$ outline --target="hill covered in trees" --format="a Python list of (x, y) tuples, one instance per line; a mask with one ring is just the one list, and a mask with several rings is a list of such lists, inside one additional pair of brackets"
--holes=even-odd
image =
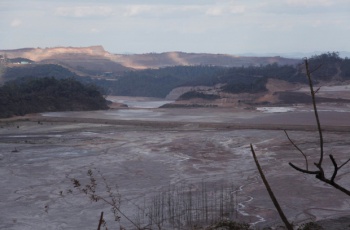
[[(173, 88), (187, 86), (205, 86), (212, 87), (218, 84), (221, 91), (234, 94), (241, 93), (257, 93), (266, 91), (266, 84), (268, 79), (276, 79), (294, 83), (307, 84), (307, 80), (304, 72), (304, 68), (301, 61), (299, 65), (278, 65), (277, 63), (259, 66), (237, 67), (228, 68), (215, 66), (178, 66), (127, 72), (110, 85), (110, 92), (115, 95), (136, 96), (165, 97)], [(343, 81), (350, 79), (350, 60), (346, 58), (344, 59), (340, 58), (337, 53), (328, 53), (315, 56), (309, 59), (310, 66), (314, 69), (318, 68), (314, 75), (315, 77), (314, 82), (330, 81), (334, 80)], [(199, 95), (192, 93), (192, 96)], [(190, 95), (186, 95), (186, 99)]]
[[(278, 65), (277, 63), (261, 66), (235, 67), (229, 68), (214, 66), (178, 66), (127, 72), (116, 80), (111, 86), (110, 92), (115, 95), (164, 97), (173, 89), (177, 87), (188, 86), (210, 86), (221, 85), (220, 89), (225, 92), (232, 93), (256, 93), (266, 91), (266, 86), (267, 80), (271, 78), (293, 83), (307, 84), (302, 62), (298, 65)], [(337, 53), (327, 53), (310, 58), (309, 63), (313, 69), (320, 68), (314, 74), (316, 82), (338, 80), (342, 81), (350, 79), (350, 60), (346, 58), (344, 59), (340, 58)]]
[[(54, 77), (60, 79), (69, 77), (73, 77), (79, 81), (86, 83), (92, 83), (104, 89), (105, 93), (110, 95), (131, 96), (139, 96), (164, 98), (174, 89), (180, 87), (191, 87), (198, 86), (215, 87), (222, 92), (237, 94), (238, 93), (258, 93), (265, 92), (268, 79), (276, 79), (294, 83), (307, 84), (302, 62), (297, 65), (280, 65), (276, 63), (256, 66), (227, 67), (207, 65), (187, 66), (174, 66), (155, 69), (136, 70), (126, 71), (117, 75), (108, 73), (101, 73), (97, 76), (81, 76), (59, 65), (49, 64), (39, 64), (27, 65), (24, 67), (8, 67), (2, 77), (5, 81), (21, 77)], [(350, 60), (347, 58), (340, 58), (338, 54), (333, 52), (311, 57), (309, 60), (311, 70), (318, 69), (314, 74), (314, 82), (344, 81), (350, 79)], [(192, 92), (192, 96), (199, 95)], [(186, 98), (191, 95), (186, 95)]]
[(95, 85), (85, 85), (71, 78), (61, 79), (56, 79), (52, 77), (44, 77), (42, 78), (35, 78), (19, 79), (14, 81), (10, 81), (4, 84), (0, 89), (0, 117), (3, 118), (18, 115), (24, 115), (30, 113), (34, 113), (52, 111), (70, 111), (95, 110), (108, 109), (107, 102)]
[(79, 77), (78, 75), (63, 67), (59, 65), (50, 64), (42, 65), (43, 64), (38, 65), (34, 64), (35, 65), (28, 65), (20, 66), (8, 67), (2, 77), (5, 81), (16, 80), (14, 79), (23, 78), (21, 79), (30, 78), (36, 78), (53, 77), (57, 79), (71, 78), (75, 78)]

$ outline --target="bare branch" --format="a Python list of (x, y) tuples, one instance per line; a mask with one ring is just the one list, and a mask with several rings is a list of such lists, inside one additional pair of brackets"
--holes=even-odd
[(288, 134), (286, 130), (284, 130), (285, 133), (288, 139), (295, 148), (304, 156), (306, 165), (306, 170), (308, 170), (308, 162), (306, 154), (292, 141)]
[(346, 194), (349, 196), (350, 196), (350, 191), (339, 185), (333, 181), (329, 181), (329, 180), (327, 181), (323, 180), (323, 181), (337, 189)]
[(350, 161), (350, 158), (340, 166), (337, 168), (340, 169)]
[(289, 162), (289, 165), (298, 171), (308, 174), (318, 174), (321, 172), (319, 171), (311, 171), (302, 169), (294, 165), (293, 163)]
[(329, 155), (334, 167), (334, 171), (332, 177), (331, 176), (331, 181), (334, 182), (334, 180), (337, 174), (338, 170), (339, 169), (335, 160), (332, 154)]
[(331, 180), (333, 183), (338, 171), (345, 165), (350, 161), (350, 159), (349, 159), (340, 166), (338, 168), (338, 166), (332, 154), (329, 155), (329, 156), (332, 162), (334, 167), (334, 171), (332, 177), (331, 176)]
[(336, 182), (330, 180), (324, 177), (319, 177), (317, 174), (316, 177), (317, 178), (322, 181), (329, 185), (330, 185), (335, 188), (348, 195), (349, 197), (350, 195), (350, 191), (336, 183)]
[(316, 119), (319, 136), (320, 142), (320, 156), (318, 164), (320, 168), (322, 166), (324, 151), (324, 144), (322, 131), (320, 121), (316, 104), (315, 94), (313, 89), (313, 85), (311, 77), (311, 73), (309, 69), (309, 66), (307, 58), (306, 57), (305, 62), (307, 76), (309, 83), (310, 90), (312, 98), (312, 102), (314, 111), (315, 119)]
[(314, 93), (315, 94), (321, 89), (321, 85)]

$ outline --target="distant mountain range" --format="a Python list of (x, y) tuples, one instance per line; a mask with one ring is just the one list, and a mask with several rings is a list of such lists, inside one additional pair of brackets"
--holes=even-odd
[(107, 51), (101, 46), (91, 46), (89, 47), (65, 47), (43, 48), (28, 48), (9, 50), (0, 50), (0, 54), (9, 58), (24, 58), (29, 59), (38, 63), (53, 64), (60, 64), (78, 72), (81, 71), (85, 74), (89, 73), (93, 75), (95, 71), (102, 72), (111, 72), (115, 73), (135, 69), (141, 69), (156, 68), (172, 66), (184, 66), (205, 65), (231, 67), (252, 66), (257, 66), (275, 63), (282, 65), (294, 65), (300, 62), (300, 59), (292, 58), (286, 58), (278, 56), (265, 57), (243, 56), (239, 56), (224, 54), (192, 53), (176, 52), (137, 54), (113, 54)]

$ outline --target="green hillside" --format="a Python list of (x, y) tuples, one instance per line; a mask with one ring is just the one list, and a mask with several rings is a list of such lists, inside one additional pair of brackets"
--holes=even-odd
[[(272, 78), (295, 83), (303, 83), (307, 84), (302, 61), (297, 65), (279, 65), (275, 63), (266, 65), (234, 67), (230, 68), (207, 65), (191, 66), (175, 66), (156, 69), (136, 70), (123, 72), (118, 75), (108, 75), (107, 77), (105, 72), (95, 77), (80, 76), (59, 65), (47, 64), (36, 65), (36, 64), (27, 65), (24, 67), (12, 67), (6, 68), (3, 78), (5, 81), (18, 78), (43, 77), (53, 77), (60, 79), (72, 77), (81, 82), (88, 83), (92, 83), (104, 89), (105, 92), (110, 95), (155, 97), (164, 98), (175, 88), (185, 86), (211, 86), (220, 85), (220, 90), (225, 92), (234, 93), (256, 93), (266, 91), (266, 87), (267, 79)], [(350, 60), (346, 58), (344, 59), (339, 57), (338, 53), (327, 53), (311, 57), (309, 60), (311, 70), (318, 69), (313, 75), (315, 82), (344, 81), (350, 79)]]
[(70, 111), (95, 110), (108, 109), (107, 102), (98, 89), (92, 85), (85, 85), (71, 78), (63, 79), (58, 80), (52, 77), (46, 77), (42, 78), (31, 78), (8, 82), (0, 88), (0, 118), (29, 114), (27, 113), (33, 113), (53, 111)]

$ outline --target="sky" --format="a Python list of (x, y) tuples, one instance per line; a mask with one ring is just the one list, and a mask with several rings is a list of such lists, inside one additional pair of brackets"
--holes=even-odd
[(13, 49), (29, 47), (38, 47), (42, 48), (64, 46), (81, 47), (97, 45), (101, 45), (108, 51), (112, 53), (141, 53), (177, 51), (200, 53), (219, 53), (232, 54), (255, 53), (280, 53), (326, 51), (350, 51), (350, 0), (100, 0), (96, 1), (90, 0), (0, 0), (0, 49)]

